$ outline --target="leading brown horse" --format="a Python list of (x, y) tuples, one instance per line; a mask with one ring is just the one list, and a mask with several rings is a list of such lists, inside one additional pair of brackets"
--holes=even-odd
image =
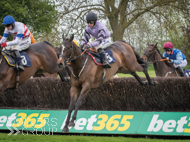
[[(73, 42), (74, 36), (73, 34), (70, 38), (71, 39), (66, 39), (63, 34), (62, 52), (59, 61), (63, 61), (65, 60), (69, 62), (71, 62), (72, 73), (71, 74), (70, 103), (70, 104), (66, 121), (65, 125), (63, 129), (63, 132), (67, 132), (69, 131), (68, 126), (74, 126), (75, 124), (74, 122), (76, 118), (77, 114), (77, 112), (82, 103), (84, 99), (92, 88), (96, 88), (100, 86), (101, 85), (105, 70), (107, 70), (107, 71), (104, 82), (103, 83), (109, 80), (116, 72), (123, 73), (128, 73), (133, 75), (142, 85), (146, 85), (146, 82), (142, 81), (140, 77), (136, 74), (136, 71), (140, 71), (144, 72), (147, 78), (150, 85), (156, 84), (155, 83), (151, 81), (146, 68), (144, 68), (137, 62), (139, 61), (140, 63), (140, 58), (134, 51), (130, 45), (125, 42), (121, 41), (117, 41), (110, 45), (107, 49), (110, 49), (113, 53), (113, 55), (116, 60), (116, 62), (111, 64), (111, 68), (109, 69), (105, 69), (95, 64), (92, 58), (90, 58), (88, 54), (81, 54), (84, 52)], [(71, 116), (71, 112), (75, 109), (75, 111), (70, 122), (69, 124), (69, 121)], [(146, 62), (141, 62), (144, 63)]]
[[(24, 51), (30, 56), (32, 66), (30, 67), (25, 67), (25, 70), (20, 72), (19, 83), (20, 84), (24, 83), (27, 80), (37, 72), (40, 70), (40, 71), (44, 71), (50, 73), (50, 74), (57, 73), (63, 69), (58, 66), (57, 63), (58, 58), (56, 53), (54, 49), (50, 43), (46, 42), (38, 42), (40, 43), (32, 44), (31, 44), (29, 48)], [(2, 54), (0, 54), (0, 61), (1, 59), (0, 66), (0, 93), (9, 88), (15, 88), (16, 76), (16, 70), (12, 67), (9, 66), (6, 61)]]
[(160, 53), (159, 49), (158, 51), (157, 43), (155, 44), (148, 44), (148, 46), (149, 47), (145, 48), (143, 55), (140, 57), (144, 60), (151, 62), (153, 62), (154, 69), (156, 74), (156, 76), (161, 77), (179, 77), (177, 73), (175, 68), (172, 63), (170, 63), (165, 59), (163, 57)]

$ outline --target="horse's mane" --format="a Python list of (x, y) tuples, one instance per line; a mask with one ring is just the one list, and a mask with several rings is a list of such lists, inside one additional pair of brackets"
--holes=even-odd
[[(167, 61), (164, 61), (166, 65), (172, 68), (173, 68), (171, 64)], [(162, 55), (158, 49), (159, 48), (156, 48), (157, 52), (158, 52), (162, 59), (164, 59), (163, 55)], [(153, 46), (152, 44), (151, 46)]]
[(54, 48), (54, 46), (50, 43), (47, 41), (42, 41), (44, 42)]
[(133, 46), (127, 42), (122, 40), (119, 41), (129, 44), (127, 45), (130, 45), (134, 52), (137, 59), (137, 62), (142, 65), (143, 63), (143, 68), (148, 68), (148, 62), (144, 60), (141, 58), (140, 57), (140, 56), (135, 50), (134, 46)]

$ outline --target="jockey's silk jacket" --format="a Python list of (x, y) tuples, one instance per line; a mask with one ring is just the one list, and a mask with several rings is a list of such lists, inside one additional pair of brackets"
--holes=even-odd
[[(5, 28), (3, 36), (1, 40), (0, 39), (0, 44), (5, 42), (7, 43), (7, 46), (15, 45), (19, 44), (19, 42), (23, 39), (27, 37), (30, 37), (30, 32), (26, 25), (20, 22), (15, 22), (15, 25), (13, 30), (8, 31), (7, 28)], [(9, 35), (13, 36), (13, 37), (15, 36), (16, 37), (15, 40), (6, 42), (6, 41)]]
[(90, 43), (89, 45), (92, 47), (98, 46), (102, 41), (102, 40), (110, 37), (111, 35), (109, 31), (105, 25), (101, 22), (100, 22), (97, 20), (95, 25), (91, 28), (87, 25), (85, 29), (83, 38), (80, 44), (80, 45), (84, 45), (88, 43), (90, 38), (91, 38), (91, 36), (95, 38), (96, 40)]
[(178, 49), (172, 49), (172, 51), (171, 55), (169, 55), (165, 52), (163, 53), (163, 57), (170, 57), (168, 58), (173, 60), (173, 63), (177, 64), (181, 64), (184, 59), (186, 59), (185, 55)]

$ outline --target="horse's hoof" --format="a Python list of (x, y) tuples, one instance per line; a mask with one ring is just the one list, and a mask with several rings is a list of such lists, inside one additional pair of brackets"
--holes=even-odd
[(70, 127), (74, 127), (75, 125), (75, 123), (74, 122), (70, 122), (68, 126)]
[(64, 127), (62, 131), (62, 133), (68, 133), (69, 132), (69, 128), (68, 127)]
[(147, 86), (149, 84), (147, 83), (149, 82), (145, 81), (140, 85)]
[(157, 82), (151, 82), (150, 85), (155, 86), (157, 85)]

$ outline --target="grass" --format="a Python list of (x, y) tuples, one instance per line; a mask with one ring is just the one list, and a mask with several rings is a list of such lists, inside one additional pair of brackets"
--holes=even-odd
[(67, 142), (180, 142), (187, 142), (190, 140), (181, 140), (177, 139), (177, 140), (160, 139), (156, 139), (152, 138), (153, 139), (147, 138), (138, 138), (124, 137), (118, 136), (120, 137), (106, 136), (87, 136), (69, 135), (39, 135), (41, 134), (35, 135), (29, 134), (27, 135), (26, 133), (22, 134), (14, 135), (10, 135), (10, 136), (6, 133), (0, 133), (0, 142), (27, 142), (25, 141), (30, 142)]
[[(151, 78), (152, 77), (156, 77), (156, 76), (153, 65), (151, 64), (148, 68), (148, 72)], [(134, 77), (132, 75), (128, 74), (117, 73), (117, 76), (118, 74), (119, 78), (124, 77)], [(145, 77), (145, 74), (142, 72), (137, 72), (137, 74), (141, 77)]]

